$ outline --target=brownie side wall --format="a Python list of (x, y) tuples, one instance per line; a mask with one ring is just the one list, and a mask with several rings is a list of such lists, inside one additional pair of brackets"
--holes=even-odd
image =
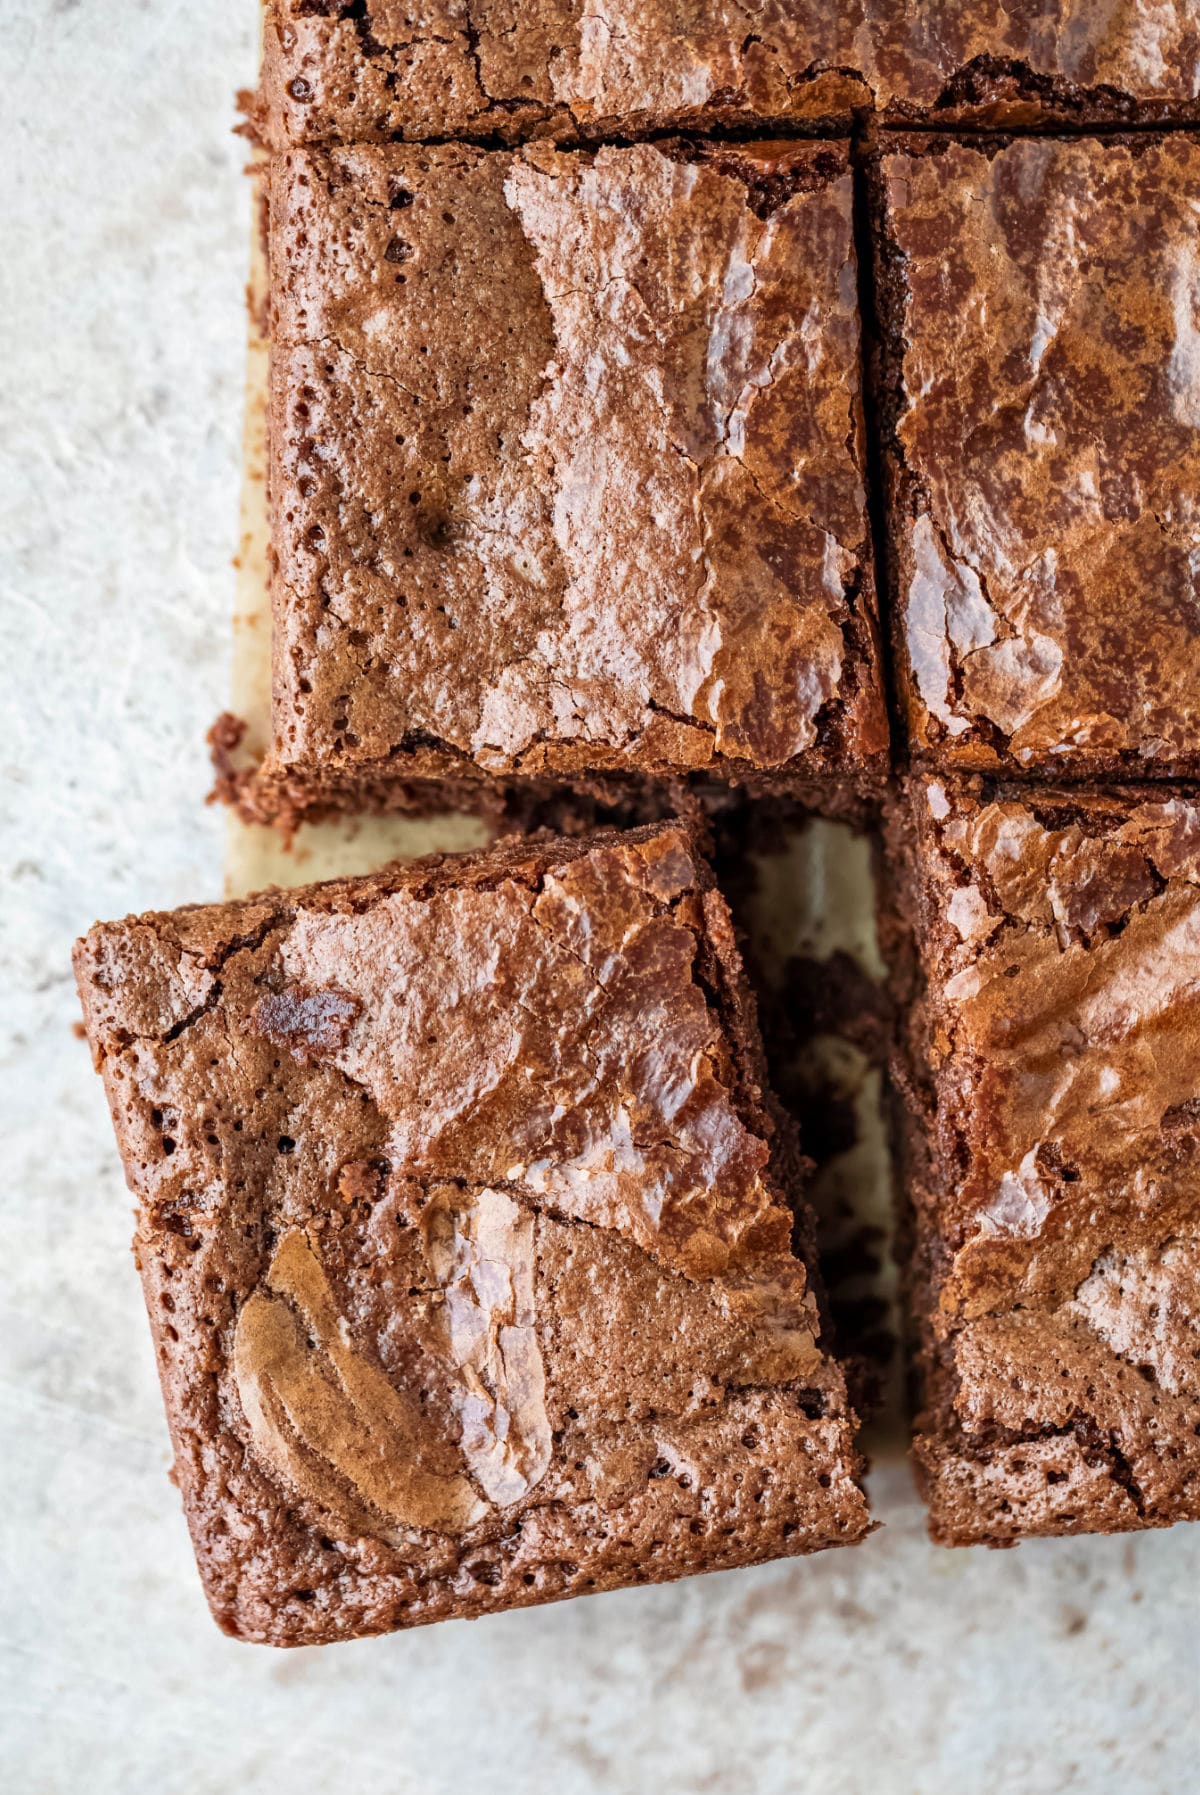
[(918, 945), (922, 933), (923, 897), (918, 844), (909, 809), (898, 797), (889, 807), (885, 827), (885, 905), (890, 921), (891, 951), (889, 957), (896, 1016), (889, 1073), (890, 1121), (896, 1166), (894, 1251), (900, 1268), (910, 1411), (921, 1416), (931, 1400), (930, 1382), (932, 1334), (928, 1323), (936, 1304), (936, 1265), (939, 1255), (935, 1217), (943, 1174), (934, 1152), (936, 1097), (928, 1075), (930, 1030), (928, 991)]

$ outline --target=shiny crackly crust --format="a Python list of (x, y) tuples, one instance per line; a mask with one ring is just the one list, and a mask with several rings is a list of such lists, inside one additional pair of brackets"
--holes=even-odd
[(601, 771), (786, 775), (883, 766), (888, 742), (879, 678), (864, 478), (850, 175), (844, 147), (659, 145), (578, 153), (540, 149), (511, 154), (458, 146), (295, 152), (274, 162), (270, 179), (272, 320), (269, 483), (273, 539), (274, 750), (266, 772), (410, 779), (463, 775), (583, 777)]
[(932, 764), (1083, 776), (1193, 775), (1200, 770), (1198, 575), (1200, 560), (1199, 356), (1193, 311), (1200, 228), (1190, 197), (1200, 179), (1200, 145), (1176, 136), (1058, 141), (1023, 139), (972, 144), (917, 138), (882, 156), (874, 174), (885, 335), (882, 373), (896, 668), (914, 756)]
[(873, 108), (885, 118), (1000, 124), (1127, 122), (1196, 116), (1200, 30), (1188, 0), (1130, 0), (1121, 6), (1082, 6), (1059, 0), (1018, 8), (993, 0), (934, 0), (917, 6), (882, 0), (833, 5), (806, 0), (766, 9), (750, 0), (709, 0), (687, 9), (632, 0), (591, 8), (577, 0), (430, 0), (424, 6), (387, 0), (271, 0), (267, 6), (262, 83), (251, 110), (256, 129), (272, 145), (482, 136), (512, 140), (545, 133), (559, 139), (637, 134), (656, 129), (734, 127), (774, 120), (809, 129), (848, 125), (854, 115)]
[(947, 1543), (1004, 1542), (1030, 1534), (1118, 1530), (1200, 1517), (1200, 892), (1200, 800), (1194, 791), (1139, 788), (1102, 794), (927, 780), (910, 785), (908, 894), (925, 973), (925, 993), (910, 1014), (907, 1188), (914, 1212), (910, 1279), (925, 1397), (915, 1448), (935, 1537)]
[(137, 1244), (188, 1520), (211, 1605), (227, 1631), (274, 1644), (318, 1642), (852, 1542), (868, 1528), (842, 1375), (818, 1343), (821, 1326), (776, 1178), (796, 1175), (791, 1137), (772, 1133), (759, 1097), (761, 1059), (726, 910), (677, 825), (530, 843), (368, 878), (97, 926), (76, 949), (80, 993), (138, 1211)]

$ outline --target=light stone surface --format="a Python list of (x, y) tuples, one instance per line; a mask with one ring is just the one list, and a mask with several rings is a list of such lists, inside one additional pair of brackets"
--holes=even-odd
[(95, 917), (220, 895), (225, 826), (202, 802), (209, 779), (201, 737), (227, 693), (240, 449), (248, 198), (232, 124), (232, 90), (253, 72), (253, 0), (7, 0), (0, 40), (0, 172), (6, 225), (0, 271), (6, 354), (0, 388), (0, 618), (4, 703), (2, 1012), (5, 1172), (0, 1209), (0, 1787), (32, 1795), (259, 1795), (377, 1789), (404, 1795), (701, 1795), (701, 1791), (839, 1795), (1170, 1794), (1193, 1787), (1200, 1740), (1200, 1529), (1122, 1539), (1034, 1543), (1007, 1553), (935, 1551), (902, 1466), (886, 1462), (873, 1483), (883, 1530), (857, 1551), (320, 1651), (281, 1654), (225, 1641), (207, 1617), (174, 1490), (147, 1329), (128, 1245), (132, 1222), (99, 1086), (73, 1028), (69, 941)]

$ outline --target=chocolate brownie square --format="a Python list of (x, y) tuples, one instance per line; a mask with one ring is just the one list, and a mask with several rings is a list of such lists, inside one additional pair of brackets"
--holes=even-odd
[(882, 367), (899, 684), (915, 757), (926, 764), (1071, 776), (1187, 776), (1200, 772), (1200, 384), (1196, 270), (1200, 265), (1200, 144), (1183, 135), (964, 144), (917, 139), (883, 156), (877, 168), (884, 342)]
[(909, 897), (926, 987), (911, 1015), (907, 1189), (913, 1209), (910, 1279), (924, 1401), (915, 1450), (935, 1538), (947, 1544), (1011, 1542), (1025, 1535), (1117, 1531), (1200, 1518), (1200, 798), (1193, 789), (1130, 788), (1103, 793), (925, 779), (912, 782), (906, 846)]
[(137, 1207), (136, 1241), (186, 1511), (208, 1598), (221, 1626), (242, 1638), (277, 1644), (315, 1643), (804, 1552), (860, 1539), (869, 1525), (842, 1374), (829, 1353), (807, 1266), (810, 1219), (793, 1205), (801, 1160), (762, 1092), (761, 1053), (725, 906), (684, 827), (669, 825), (562, 840), (511, 841), (479, 855), (413, 864), (400, 871), (96, 926), (75, 953), (85, 1016)]
[(571, 0), (436, 0), (419, 10), (374, 0), (360, 7), (312, 5), (309, 0), (270, 0), (266, 9), (261, 87), (251, 113), (259, 134), (272, 145), (342, 143), (486, 135), (504, 139), (630, 136), (661, 128), (701, 128), (777, 119), (812, 127), (850, 124), (853, 110), (870, 102), (870, 89), (852, 61), (850, 22), (820, 0), (797, 0), (782, 17), (741, 2), (664, 5), (661, 0), (621, 0), (602, 11)]
[(272, 333), (268, 437), (273, 538), (274, 740), (267, 776), (322, 788), (413, 779), (751, 773), (778, 780), (837, 769), (878, 772), (887, 763), (863, 465), (851, 179), (844, 147), (688, 147), (663, 143), (582, 153), (405, 147), (289, 153), (270, 170)]
[(1037, 125), (1196, 117), (1200, 84), (1200, 27), (1192, 0), (1128, 0), (1120, 6), (1081, 5), (1075, 0), (928, 0), (922, 5), (893, 0), (794, 0), (767, 7), (754, 0), (694, 0), (686, 7), (657, 0), (612, 0), (601, 9), (578, 0), (405, 0), (267, 0), (262, 87), (252, 107), (256, 128), (275, 146), (486, 135), (504, 138), (629, 136), (667, 128), (713, 129), (777, 122), (811, 131), (848, 124), (873, 107), (883, 118)]

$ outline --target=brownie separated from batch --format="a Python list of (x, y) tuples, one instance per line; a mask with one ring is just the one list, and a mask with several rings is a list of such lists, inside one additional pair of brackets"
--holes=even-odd
[(189, 1525), (213, 1613), (230, 1633), (273, 1644), (313, 1643), (805, 1552), (862, 1538), (869, 1525), (842, 1374), (828, 1355), (806, 1265), (811, 1221), (792, 1206), (800, 1160), (786, 1127), (770, 1120), (755, 1024), (724, 904), (685, 829), (673, 824), (570, 840), (511, 841), (479, 856), (426, 862), (381, 875), (95, 926), (75, 954), (90, 1043), (103, 1074), (128, 1179), (138, 1199), (136, 1242)]
[(906, 884), (927, 986), (911, 1017), (906, 1188), (912, 1204), (911, 1307), (921, 1329), (916, 1358), (924, 1389), (915, 1452), (937, 1541), (1007, 1543), (1026, 1535), (1126, 1530), (1200, 1518), (1200, 797), (1191, 791), (1137, 788), (1101, 793), (923, 779), (911, 782)]
[(759, 0), (696, 0), (685, 6), (654, 0), (430, 0), (422, 6), (386, 0), (267, 0), (262, 88), (252, 107), (256, 130), (273, 145), (475, 136), (626, 136), (663, 128), (715, 128), (775, 121), (803, 129), (846, 128), (855, 115), (874, 108), (887, 120), (928, 119), (941, 123), (1074, 124), (1196, 118), (1200, 83), (1200, 21), (1191, 0), (1126, 0), (1120, 5), (1080, 5), (1077, 0), (929, 0), (796, 0), (764, 7)]
[(883, 400), (898, 679), (915, 757), (928, 764), (1079, 776), (1189, 776), (1200, 772), (1200, 219), (1200, 143), (1183, 135), (976, 144), (914, 139), (876, 164), (877, 225), (882, 235), (878, 287), (884, 322)]
[(269, 179), (271, 300), (270, 497), (273, 536), (274, 744), (264, 777), (325, 790), (433, 777), (748, 774), (783, 780), (819, 771), (883, 772), (887, 751), (864, 483), (851, 178), (844, 146), (695, 146), (663, 143), (578, 153), (537, 146), (515, 154), (458, 146), (293, 152), (273, 162)]

